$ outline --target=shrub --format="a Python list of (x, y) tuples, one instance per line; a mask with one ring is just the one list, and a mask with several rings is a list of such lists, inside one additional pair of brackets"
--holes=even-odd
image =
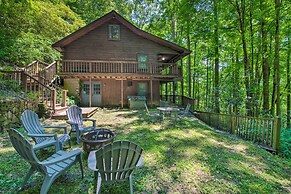
[(284, 157), (291, 158), (291, 130), (289, 129), (283, 128), (282, 130), (281, 128), (280, 141), (280, 147), (281, 153)]

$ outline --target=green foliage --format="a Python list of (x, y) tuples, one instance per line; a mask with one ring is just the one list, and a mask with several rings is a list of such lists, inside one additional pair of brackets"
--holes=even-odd
[(291, 130), (289, 129), (283, 128), (282, 130), (281, 128), (280, 141), (280, 145), (281, 153), (284, 157), (291, 158)]
[(38, 60), (48, 62), (59, 59), (60, 55), (50, 46), (56, 41), (60, 39), (84, 25), (84, 24), (73, 11), (61, 2), (39, 1), (0, 1), (0, 59), (2, 60), (22, 66), (31, 62), (31, 61)]
[(78, 105), (79, 104), (79, 100), (78, 97), (74, 96), (67, 96), (66, 101), (67, 106)]

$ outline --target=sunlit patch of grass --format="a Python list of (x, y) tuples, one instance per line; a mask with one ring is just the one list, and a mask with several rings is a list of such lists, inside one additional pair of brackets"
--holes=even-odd
[[(143, 166), (134, 172), (133, 179), (134, 193), (186, 193), (277, 193), (290, 193), (290, 187), (291, 161), (274, 156), (250, 142), (246, 142), (233, 136), (218, 132), (200, 123), (196, 118), (186, 117), (176, 121), (168, 120), (157, 122), (150, 122), (144, 110), (119, 110), (101, 109), (93, 116), (97, 121), (97, 127), (103, 127), (112, 130), (116, 135), (116, 140), (129, 140), (138, 144), (143, 148)], [(11, 146), (6, 134), (0, 134), (0, 187), (4, 193), (13, 193), (20, 186), (29, 166), (25, 161), (21, 159)], [(81, 181), (79, 166), (76, 165), (56, 180), (51, 187), (49, 193), (95, 193), (93, 172), (89, 171), (87, 167), (87, 154), (83, 153), (83, 164), (85, 172), (85, 178)], [(128, 182), (109, 184), (102, 186), (101, 193), (129, 193), (129, 186)], [(30, 187), (21, 193), (38, 193), (44, 178), (40, 175), (35, 175), (30, 181)], [(70, 150), (83, 147), (76, 143), (75, 133), (72, 137), (72, 148), (66, 148)], [(63, 125), (66, 121), (48, 120), (45, 123)], [(24, 130), (19, 130), (25, 134)]]

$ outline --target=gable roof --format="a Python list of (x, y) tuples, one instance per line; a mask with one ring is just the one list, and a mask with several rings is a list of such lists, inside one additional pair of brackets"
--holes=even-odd
[(81, 28), (73, 33), (62, 39), (52, 45), (55, 49), (61, 52), (64, 47), (81, 37), (93, 30), (101, 26), (105, 23), (113, 18), (117, 20), (131, 31), (137, 35), (152, 41), (156, 43), (169, 48), (179, 53), (180, 55), (175, 57), (174, 61), (176, 61), (188, 55), (191, 51), (180, 46), (176, 44), (160, 38), (156, 36), (146, 32), (136, 27), (116, 12), (113, 10), (100, 18), (85, 26)]

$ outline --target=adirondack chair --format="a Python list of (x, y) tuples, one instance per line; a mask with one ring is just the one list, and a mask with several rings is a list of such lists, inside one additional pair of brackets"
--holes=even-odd
[(142, 148), (134, 143), (127, 141), (117, 141), (106, 145), (97, 150), (90, 152), (88, 159), (88, 167), (95, 172), (94, 173), (96, 184), (96, 194), (98, 194), (100, 191), (102, 181), (106, 182), (110, 182), (124, 180), (128, 180), (130, 184), (130, 193), (133, 194), (132, 177), (132, 173), (137, 167), (142, 166)]
[(191, 104), (188, 103), (186, 107), (186, 108), (179, 112), (179, 116), (187, 116), (188, 115), (190, 110)]
[(162, 119), (162, 115), (158, 114), (160, 113), (154, 112), (150, 112), (148, 108), (146, 102), (144, 105), (146, 109), (148, 115), (151, 121), (155, 121), (160, 120)]
[(24, 136), (14, 129), (7, 130), (8, 131), (11, 142), (13, 146), (20, 156), (30, 164), (30, 168), (24, 180), (20, 190), (23, 190), (25, 185), (34, 172), (39, 172), (45, 175), (45, 178), (42, 185), (40, 193), (42, 194), (46, 194), (54, 180), (67, 170), (74, 164), (77, 162), (79, 162), (82, 175), (82, 179), (84, 175), (82, 163), (81, 158), (81, 150), (79, 149), (73, 151), (67, 152), (60, 150), (53, 154), (53, 155), (40, 162), (36, 155), (32, 145)]
[[(69, 107), (66, 112), (68, 119), (67, 123), (71, 125), (71, 131), (68, 133), (71, 134), (72, 132), (76, 132), (77, 143), (80, 144), (80, 135), (86, 132), (92, 131), (95, 130), (96, 126), (96, 121), (95, 119), (83, 118), (82, 115), (82, 109), (79, 107), (74, 105), (74, 106)], [(83, 121), (90, 121), (92, 122), (92, 126), (86, 127), (83, 126)]]
[[(27, 132), (27, 135), (33, 139), (35, 143), (34, 149), (39, 149), (47, 147), (54, 145), (56, 146), (56, 150), (61, 150), (65, 142), (69, 141), (70, 148), (71, 146), (70, 137), (67, 131), (67, 127), (65, 126), (42, 126), (40, 123), (38, 115), (34, 112), (30, 110), (26, 110), (22, 113), (21, 117), (21, 121), (24, 128)], [(50, 128), (63, 129), (65, 133), (58, 137), (57, 134), (50, 134), (45, 132), (44, 129), (46, 128)]]

